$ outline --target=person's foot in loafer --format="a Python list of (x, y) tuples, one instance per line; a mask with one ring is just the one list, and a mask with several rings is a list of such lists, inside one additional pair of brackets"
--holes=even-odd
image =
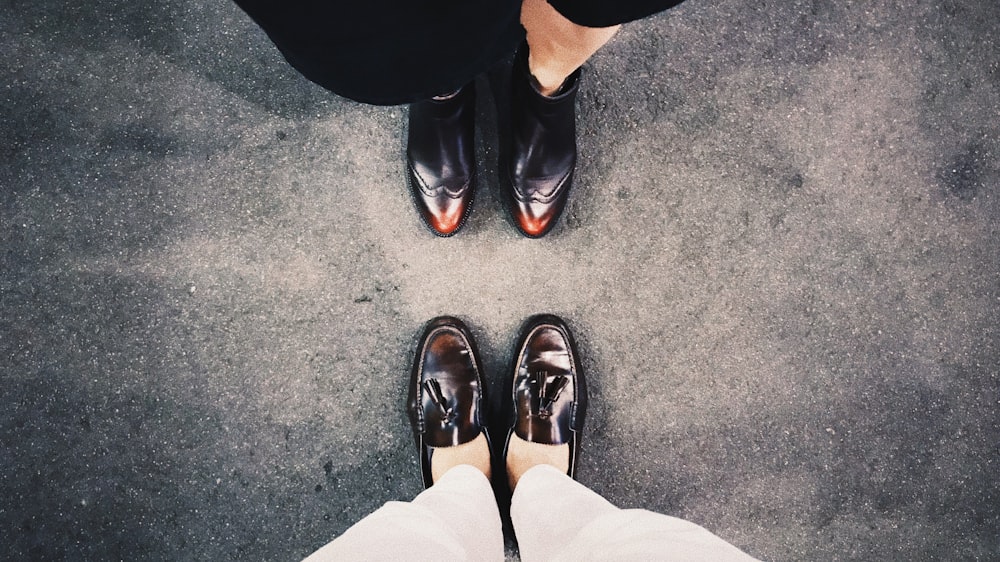
[(452, 94), (410, 104), (407, 150), (407, 182), (422, 220), (432, 232), (439, 236), (452, 236), (465, 224), (473, 202), (476, 178), (474, 145), (475, 91), (473, 82)]
[(575, 99), (581, 72), (579, 68), (567, 78), (552, 96), (542, 94), (540, 86), (528, 69), (528, 47), (523, 45), (517, 55), (512, 73), (511, 128), (506, 154), (501, 165), (501, 178), (504, 183), (508, 208), (518, 229), (527, 237), (537, 238), (545, 235), (554, 227), (566, 204), (572, 184), (577, 155), (575, 121)]
[(484, 387), (480, 369), (481, 364), (469, 330), (460, 320), (450, 317), (439, 317), (430, 321), (425, 328), (416, 352), (409, 388), (407, 407), (420, 459), (421, 476), (425, 487), (429, 487), (450, 468), (462, 464), (472, 465), (490, 478), (490, 446), (485, 415)]
[(522, 330), (519, 342), (512, 389), (513, 409), (513, 420), (505, 448), (505, 461), (510, 485), (513, 490), (521, 475), (537, 464), (550, 464), (574, 477), (588, 398), (586, 384), (572, 335), (567, 325), (560, 318), (550, 315), (542, 315), (530, 318)]

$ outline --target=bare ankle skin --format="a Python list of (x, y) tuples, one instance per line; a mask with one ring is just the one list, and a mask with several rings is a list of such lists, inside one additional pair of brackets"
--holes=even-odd
[(555, 94), (568, 77), (616, 34), (620, 26), (601, 28), (591, 28), (578, 25), (565, 18), (545, 0), (524, 0), (522, 4), (521, 21), (527, 32), (527, 41), (529, 48), (528, 66), (532, 75), (538, 83), (542, 94), (548, 96)]

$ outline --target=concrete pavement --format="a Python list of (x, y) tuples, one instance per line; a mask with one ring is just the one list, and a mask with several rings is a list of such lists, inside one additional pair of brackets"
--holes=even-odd
[(454, 239), (437, 239), (422, 228), (402, 178), (406, 109), (367, 107), (332, 96), (298, 76), (243, 13), (227, 2), (99, 0), (74, 6), (6, 1), (0, 23), (0, 242), (0, 535), (9, 559), (299, 559), (387, 500), (411, 498), (421, 488), (402, 400), (416, 337), (426, 319), (456, 314), (471, 324), (498, 396), (520, 322), (537, 311), (563, 315), (576, 332), (593, 393), (580, 479), (619, 505), (652, 509), (698, 522), (758, 558), (773, 560), (997, 559), (1000, 328), (1000, 4), (974, 0), (874, 2), (690, 0), (673, 11), (630, 25), (588, 64), (579, 102), (581, 166), (563, 224), (544, 240), (523, 240), (503, 216), (496, 178), (496, 120), (489, 103), (481, 103), (480, 162), (484, 177), (470, 221)]

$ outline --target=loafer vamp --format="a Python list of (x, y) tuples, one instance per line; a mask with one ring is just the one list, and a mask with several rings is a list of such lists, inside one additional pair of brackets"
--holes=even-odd
[(514, 430), (519, 437), (532, 442), (550, 444), (561, 444), (571, 442), (577, 429), (578, 383), (576, 359), (567, 336), (558, 327), (542, 325), (529, 332), (520, 352), (514, 384), (515, 423)]
[(453, 446), (471, 441), (482, 432), (481, 414), (482, 386), (478, 363), (469, 340), (461, 330), (451, 326), (440, 326), (430, 331), (420, 352), (414, 376), (415, 410), (415, 430), (425, 446), (438, 447)]

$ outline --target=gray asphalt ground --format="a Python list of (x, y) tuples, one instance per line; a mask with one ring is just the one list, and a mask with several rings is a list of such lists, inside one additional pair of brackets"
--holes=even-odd
[(453, 239), (437, 239), (421, 225), (404, 184), (405, 107), (370, 108), (331, 95), (297, 75), (245, 15), (230, 3), (184, 1), (4, 2), (0, 19), (0, 241), (0, 557), (8, 559), (297, 560), (388, 500), (412, 498), (421, 488), (403, 402), (416, 336), (429, 318), (446, 313), (466, 319), (477, 338), (495, 396), (502, 395), (518, 326), (534, 312), (561, 314), (577, 334), (593, 397), (579, 479), (621, 506), (648, 508), (695, 521), (759, 558), (771, 560), (1000, 560), (998, 373), (1000, 366), (1000, 4), (983, 0), (872, 2), (690, 0), (675, 10), (629, 26), (588, 64), (579, 102), (581, 160), (577, 185), (562, 224), (542, 241), (520, 238), (502, 212), (496, 176), (497, 121), (483, 80), (479, 152), (483, 181), (467, 228)]

